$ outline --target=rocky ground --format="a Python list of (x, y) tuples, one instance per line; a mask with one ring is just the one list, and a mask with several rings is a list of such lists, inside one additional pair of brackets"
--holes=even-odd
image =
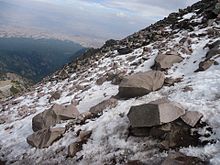
[(36, 85), (31, 92), (26, 93), (22, 96), (3, 102), (0, 107), (0, 147), (0, 158), (3, 164), (80, 164), (84, 165), (91, 164), (156, 164), (161, 164), (165, 165), (176, 164), (220, 164), (220, 146), (219, 142), (220, 134), (220, 64), (220, 42), (219, 38), (220, 20), (220, 3), (216, 0), (204, 0), (176, 13), (170, 14), (167, 18), (120, 41), (110, 40), (101, 48), (89, 50), (84, 56), (65, 66), (62, 70), (57, 72), (51, 77)]

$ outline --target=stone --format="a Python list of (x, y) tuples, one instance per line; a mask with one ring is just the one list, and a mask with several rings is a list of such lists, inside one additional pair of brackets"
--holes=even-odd
[(117, 50), (119, 54), (119, 55), (123, 55), (127, 54), (132, 53), (133, 50), (131, 48), (125, 47), (126, 48), (121, 48)]
[(57, 91), (53, 93), (49, 100), (49, 102), (53, 102), (52, 101), (60, 99), (61, 95), (61, 92), (59, 91)]
[(68, 148), (68, 157), (75, 157), (78, 152), (82, 150), (83, 142), (79, 141), (75, 142), (69, 145)]
[(163, 149), (167, 150), (171, 149), (175, 149), (180, 147), (197, 146), (200, 144), (199, 136), (196, 134), (192, 134), (191, 131), (191, 127), (181, 120), (179, 118), (178, 120), (171, 122), (171, 126), (169, 131), (167, 130), (164, 135), (159, 138), (163, 141), (160, 144), (160, 148)]
[(181, 116), (185, 114), (185, 109), (184, 109), (178, 104), (174, 102), (169, 101), (165, 99), (161, 99), (150, 103), (131, 107), (129, 112), (128, 115), (129, 120), (132, 127), (149, 127), (156, 126), (171, 122), (177, 119)]
[(51, 128), (43, 129), (33, 133), (33, 134), (27, 137), (27, 140), (28, 144), (29, 144), (34, 147), (42, 149), (40, 148), (46, 148), (52, 145), (53, 143), (54, 142), (60, 139), (65, 132), (65, 128), (61, 128), (63, 127), (59, 128)]
[(73, 143), (68, 146), (68, 155), (69, 157), (73, 157), (76, 156), (77, 153), (82, 150), (83, 143), (84, 144), (86, 144), (88, 140), (92, 133), (92, 131), (80, 131), (79, 137), (76, 142)]
[(203, 71), (204, 71), (211, 67), (214, 63), (214, 60), (208, 60), (210, 59), (203, 61), (199, 63), (199, 68), (194, 72)]
[(75, 106), (73, 105), (72, 104), (65, 107), (61, 105), (55, 104), (49, 109), (44, 111), (45, 112), (40, 113), (33, 117), (32, 122), (32, 127), (33, 131), (37, 131), (46, 128), (50, 128), (48, 127), (53, 126), (60, 121), (63, 120), (75, 119), (78, 115), (79, 117), (79, 113)]
[(147, 127), (139, 127), (135, 128), (131, 127), (129, 129), (129, 135), (131, 135), (137, 137), (146, 137), (150, 135), (151, 128)]
[(79, 135), (80, 141), (85, 142), (87, 142), (91, 135), (92, 135), (92, 131), (80, 131), (80, 134)]
[(167, 158), (163, 161), (161, 165), (205, 165), (206, 163), (200, 159), (196, 157), (188, 156), (185, 155), (181, 153), (177, 152), (170, 152)]
[(164, 85), (167, 86), (172, 86), (176, 83), (178, 83), (182, 81), (182, 78), (178, 78), (174, 79), (170, 77), (166, 77), (168, 78), (165, 78)]
[(102, 102), (90, 108), (89, 113), (90, 111), (93, 117), (97, 117), (101, 116), (104, 110), (108, 108), (109, 109), (116, 107), (118, 103), (117, 99), (113, 98), (110, 98), (110, 99), (102, 101)]
[(184, 60), (183, 59), (183, 58), (177, 55), (167, 55), (160, 54), (156, 57), (155, 62), (153, 69), (154, 67), (157, 70), (163, 70), (171, 68), (174, 65), (172, 64), (179, 63)]
[(195, 126), (200, 120), (203, 116), (202, 114), (196, 111), (187, 111), (185, 115), (181, 116), (181, 119), (187, 124), (192, 127), (196, 127)]
[(106, 80), (106, 77), (104, 76), (102, 77), (100, 77), (100, 78), (96, 80), (96, 84), (98, 85), (102, 85)]
[(124, 77), (120, 84), (119, 85), (119, 94), (118, 92), (119, 97), (125, 98), (129, 98), (141, 96), (145, 95), (153, 91), (159, 90), (163, 85), (164, 84), (165, 76), (163, 72), (157, 71), (148, 71), (146, 72), (142, 72), (134, 74), (130, 76)]

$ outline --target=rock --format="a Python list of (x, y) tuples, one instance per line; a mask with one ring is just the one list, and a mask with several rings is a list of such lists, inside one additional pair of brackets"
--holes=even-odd
[(199, 63), (199, 68), (194, 72), (203, 71), (204, 71), (211, 67), (214, 63), (214, 60), (208, 60), (210, 59), (203, 61)]
[(181, 116), (185, 114), (185, 110), (178, 104), (174, 102), (163, 100), (162, 101), (161, 99), (154, 102), (137, 106), (132, 106), (128, 114), (128, 117), (130, 121), (131, 126), (134, 127), (149, 127), (156, 126), (171, 122), (177, 119)]
[(180, 147), (197, 146), (200, 144), (199, 136), (196, 134), (192, 134), (191, 131), (191, 127), (183, 122), (183, 121), (178, 119), (178, 120), (175, 121), (170, 123), (170, 130), (165, 131), (163, 136), (159, 136), (162, 141), (160, 144), (160, 148), (163, 149), (167, 150), (171, 149), (175, 149)]
[(83, 143), (80, 141), (79, 142), (75, 142), (69, 145), (68, 148), (68, 157), (75, 157), (78, 152), (82, 150)]
[(59, 91), (57, 91), (53, 93), (49, 100), (49, 102), (53, 102), (52, 101), (60, 99), (61, 95), (61, 92)]
[(209, 45), (208, 46), (210, 50), (207, 52), (206, 56), (206, 60), (211, 59), (211, 58), (216, 56), (220, 54), (220, 40), (217, 41)]
[(163, 70), (171, 68), (174, 65), (172, 64), (179, 63), (184, 60), (183, 59), (183, 58), (177, 55), (166, 55), (160, 54), (156, 57), (155, 62), (155, 63), (153, 67), (154, 68), (157, 70)]
[(82, 150), (83, 143), (84, 144), (86, 144), (88, 140), (92, 133), (92, 131), (81, 131), (79, 135), (79, 139), (77, 139), (77, 141), (73, 143), (68, 146), (68, 155), (69, 157), (73, 157), (76, 156), (77, 153)]
[(100, 78), (96, 80), (96, 84), (98, 85), (102, 85), (106, 80), (106, 77), (104, 76), (102, 77), (100, 77)]
[(203, 116), (201, 113), (194, 111), (187, 111), (185, 115), (181, 116), (181, 119), (187, 124), (192, 127), (196, 127), (195, 126)]
[(65, 107), (61, 105), (55, 104), (50, 109), (43, 111), (45, 112), (40, 113), (33, 117), (32, 122), (32, 127), (33, 131), (37, 131), (45, 128), (49, 128), (49, 127), (54, 125), (60, 121), (60, 120), (64, 120), (73, 119), (80, 115), (78, 111), (74, 105), (70, 105), (66, 107)]
[(95, 106), (91, 107), (89, 111), (89, 113), (90, 111), (93, 117), (97, 117), (101, 116), (104, 110), (108, 108), (109, 109), (116, 107), (118, 103), (117, 99), (113, 98), (109, 98), (111, 99), (105, 100)]
[(63, 69), (64, 70), (61, 70), (58, 76), (59, 78), (63, 80), (67, 78), (69, 78), (69, 76), (67, 71)]
[(90, 137), (92, 133), (92, 131), (80, 131), (79, 137), (80, 139), (80, 141), (85, 142), (87, 142)]
[(40, 148), (46, 148), (52, 145), (55, 141), (60, 139), (65, 132), (65, 128), (46, 128), (48, 129), (43, 129), (38, 131), (27, 137), (27, 140), (28, 144), (29, 144), (34, 147), (42, 149)]
[(136, 128), (130, 127), (129, 130), (129, 134), (136, 137), (146, 137), (150, 135), (151, 128), (147, 127), (142, 127)]
[(133, 50), (131, 48), (125, 47), (126, 48), (121, 48), (117, 50), (119, 54), (119, 55), (123, 55), (127, 54), (132, 53)]
[(138, 160), (132, 160), (130, 161), (129, 161), (125, 164), (123, 165), (146, 165), (144, 163)]
[(185, 92), (192, 92), (193, 90), (193, 88), (189, 86), (185, 86), (182, 91)]
[(145, 95), (153, 91), (155, 91), (161, 88), (163, 85), (165, 78), (164, 73), (159, 71), (148, 71), (146, 72), (142, 72), (134, 74), (135, 75), (128, 76), (124, 78), (123, 79), (119, 86), (119, 91), (118, 95), (123, 98), (129, 98), (141, 96)]
[(178, 78), (174, 79), (170, 77), (166, 77), (168, 78), (165, 78), (164, 85), (167, 86), (172, 86), (176, 83), (178, 83), (182, 81), (182, 78)]
[(196, 157), (188, 156), (185, 155), (181, 153), (177, 152), (173, 153), (169, 153), (168, 157), (163, 161), (161, 165), (205, 165), (206, 163), (200, 159)]

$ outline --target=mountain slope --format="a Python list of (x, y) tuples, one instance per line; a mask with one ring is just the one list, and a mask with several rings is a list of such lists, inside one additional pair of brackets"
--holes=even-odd
[[(130, 134), (129, 128), (131, 124), (127, 116), (130, 107), (151, 102), (165, 97), (180, 104), (188, 111), (199, 112), (203, 115), (202, 122), (206, 122), (212, 131), (210, 135), (207, 128), (193, 128), (201, 135), (200, 139), (203, 145), (179, 147), (175, 149), (189, 156), (194, 156), (211, 164), (220, 164), (220, 148), (219, 142), (220, 134), (220, 101), (219, 97), (220, 85), (219, 31), (220, 25), (218, 4), (216, 0), (204, 0), (188, 8), (175, 13), (170, 14), (167, 18), (120, 41), (109, 40), (101, 49), (87, 51), (84, 55), (66, 66), (47, 81), (37, 84), (34, 90), (16, 98), (3, 103), (0, 109), (2, 123), (0, 127), (0, 137), (1, 159), (7, 161), (8, 164), (125, 164), (130, 161), (137, 160), (146, 164), (160, 164), (167, 156), (167, 150), (161, 150), (160, 140), (150, 137), (135, 137)], [(66, 127), (66, 131), (50, 146), (42, 149), (33, 148), (30, 144), (32, 138), (28, 137), (29, 145), (26, 140), (29, 135), (33, 134), (32, 125), (36, 124), (33, 118), (38, 114), (52, 107), (55, 103), (61, 105), (76, 106), (81, 115), (75, 119), (65, 120), (60, 120), (56, 127)], [(128, 75), (134, 75), (139, 72), (153, 70), (159, 70), (165, 74), (166, 79), (162, 88), (139, 97), (121, 98), (118, 94), (121, 81), (126, 79)], [(172, 56), (172, 60), (162, 60)], [(62, 111), (69, 111), (64, 107)], [(44, 137), (39, 137), (38, 142)], [(182, 60), (177, 61), (177, 57)], [(50, 133), (45, 137), (50, 137)], [(70, 144), (77, 144), (76, 146)]]

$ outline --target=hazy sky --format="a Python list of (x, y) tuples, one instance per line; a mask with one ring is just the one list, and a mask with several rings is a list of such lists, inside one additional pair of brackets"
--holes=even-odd
[(55, 31), (53, 32), (62, 33), (80, 35), (105, 39), (114, 38), (121, 38), (141, 29), (156, 21), (161, 19), (174, 11), (192, 4), (199, 0), (0, 0), (0, 25), (4, 24), (16, 26), (35, 27)]

